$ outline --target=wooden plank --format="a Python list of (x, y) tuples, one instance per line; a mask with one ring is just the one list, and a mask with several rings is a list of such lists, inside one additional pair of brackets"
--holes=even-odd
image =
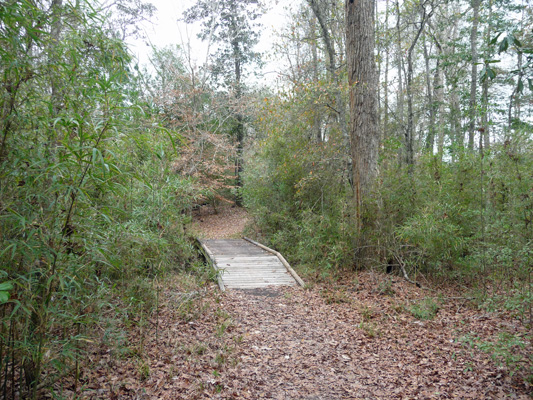
[(226, 282), (230, 280), (243, 280), (248, 279), (252, 280), (255, 279), (262, 280), (260, 279), (277, 280), (283, 281), (287, 280), (289, 281), (293, 279), (290, 275), (285, 276), (277, 275), (256, 275), (252, 274), (246, 275), (247, 274), (234, 275), (230, 274), (228, 275), (224, 274), (222, 277), (224, 281), (225, 282)]
[(277, 284), (275, 283), (282, 284), (291, 284), (291, 283), (295, 284), (295, 283), (294, 279), (288, 280), (279, 280), (259, 279), (251, 279), (247, 280), (226, 280), (224, 281), (226, 286), (229, 286), (235, 284), (249, 284), (251, 285), (256, 283), (259, 284), (266, 283)]
[(277, 275), (290, 276), (292, 275), (288, 274), (286, 270), (266, 270), (244, 269), (224, 269), (220, 271), (220, 272), (225, 275), (231, 275), (244, 274), (251, 275), (249, 274), (259, 275), (273, 275), (271, 274)]
[(217, 272), (217, 278), (222, 291), (226, 288), (237, 288), (246, 289), (280, 285), (289, 286), (300, 284), (291, 273), (278, 253), (264, 248), (252, 241), (239, 239), (229, 239), (217, 240), (209, 239), (199, 241)]
[(264, 274), (274, 274), (292, 276), (284, 269), (269, 269), (237, 268), (227, 268), (225, 269), (220, 269), (221, 273), (226, 274), (235, 274), (242, 273), (249, 274), (251, 273), (259, 275)]
[(265, 266), (261, 267), (257, 266), (237, 265), (227, 265), (225, 266), (218, 266), (218, 269), (222, 271), (244, 271), (251, 272), (249, 271), (267, 272), (272, 271), (270, 272), (275, 272), (288, 273), (286, 269), (282, 265), (278, 266)]
[(260, 283), (274, 283), (287, 284), (295, 281), (293, 280), (294, 279), (290, 280), (268, 279), (261, 279), (255, 278), (253, 279), (227, 279), (224, 281), (225, 285), (229, 285), (235, 283), (245, 283), (249, 284)]
[(217, 263), (218, 269), (237, 268), (259, 269), (278, 269), (287, 271), (286, 270), (285, 268), (281, 263), (277, 264), (261, 264), (263, 265), (257, 264), (247, 264), (241, 263), (243, 264), (231, 263)]
[(274, 279), (294, 279), (290, 274), (274, 273), (246, 273), (241, 272), (237, 273), (222, 273), (222, 279), (234, 279), (252, 277)]
[(273, 273), (290, 275), (286, 270), (285, 268), (256, 268), (236, 267), (228, 267), (224, 268), (219, 268), (220, 271), (224, 273), (234, 273), (236, 272), (251, 273), (255, 272), (259, 274), (264, 273)]
[(229, 260), (225, 261), (221, 261), (217, 259), (215, 259), (217, 263), (217, 265), (245, 265), (256, 266), (261, 267), (259, 266), (277, 265), (283, 268), (284, 267), (282, 263), (278, 260), (265, 260), (264, 262), (256, 261), (248, 262), (241, 260), (233, 261)]
[(254, 273), (258, 274), (267, 273), (274, 273), (278, 274), (291, 275), (284, 269), (264, 269), (244, 268), (222, 268), (220, 269), (221, 273)]
[(280, 276), (287, 276), (292, 278), (293, 277), (289, 274), (284, 273), (280, 271), (255, 271), (251, 270), (245, 271), (237, 271), (233, 270), (235, 271), (222, 271), (221, 274), (223, 277), (228, 276), (250, 275), (257, 276), (273, 276), (271, 275)]
[(231, 265), (255, 265), (259, 266), (270, 265), (278, 265), (282, 267), (283, 267), (283, 264), (278, 260), (253, 261), (237, 260), (227, 260), (223, 261), (215, 258), (217, 265), (222, 265), (226, 264)]
[(243, 256), (235, 257), (231, 257), (214, 255), (215, 259), (220, 262), (244, 262), (248, 263), (261, 262), (270, 262), (274, 261), (279, 263), (281, 261), (275, 256), (253, 257), (241, 257)]
[(224, 276), (223, 278), (225, 283), (226, 282), (238, 280), (242, 280), (243, 281), (248, 280), (252, 281), (255, 280), (262, 281), (260, 280), (277, 281), (289, 281), (293, 280), (292, 276), (282, 277), (270, 276), (247, 275), (249, 276), (243, 275), (239, 275), (241, 276)]
[(287, 269), (290, 274), (291, 274), (301, 287), (305, 287), (305, 283), (303, 281), (292, 268), (285, 259), (280, 253), (248, 238), (244, 236), (244, 239), (257, 246), (276, 255), (283, 264)]
[(225, 271), (221, 272), (222, 277), (224, 278), (234, 276), (260, 276), (258, 277), (265, 276), (286, 276), (282, 273), (277, 271), (253, 271), (247, 270), (249, 271)]
[(232, 289), (246, 289), (265, 288), (271, 286), (293, 286), (297, 283), (294, 282), (290, 284), (285, 284), (281, 285), (277, 284), (269, 284), (271, 283), (265, 284), (250, 284), (252, 285), (246, 284), (237, 284), (229, 286), (228, 287)]

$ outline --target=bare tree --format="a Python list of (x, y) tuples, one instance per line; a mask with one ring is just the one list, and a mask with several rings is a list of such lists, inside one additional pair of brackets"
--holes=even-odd
[(307, 0), (318, 22), (320, 28), (320, 32), (325, 45), (328, 58), (328, 71), (335, 85), (334, 95), (335, 97), (335, 109), (337, 116), (337, 120), (344, 138), (348, 143), (348, 132), (346, 124), (346, 106), (340, 90), (340, 78), (339, 74), (340, 68), (337, 64), (337, 60), (335, 48), (335, 42), (330, 33), (326, 19), (326, 6), (324, 1), (316, 0)]
[(406, 85), (408, 108), (408, 118), (407, 127), (405, 131), (406, 159), (406, 163), (408, 167), (411, 173), (414, 163), (414, 121), (413, 98), (413, 91), (412, 87), (413, 83), (413, 55), (415, 47), (424, 29), (426, 22), (430, 18), (432, 11), (428, 12), (426, 7), (430, 1), (419, 2), (418, 6), (420, 17), (420, 21), (418, 22), (414, 37), (408, 50), (407, 59), (407, 81)]

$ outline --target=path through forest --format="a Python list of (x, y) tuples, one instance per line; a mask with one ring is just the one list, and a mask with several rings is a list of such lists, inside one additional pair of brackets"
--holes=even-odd
[(529, 387), (516, 377), (512, 377), (505, 368), (496, 366), (488, 355), (474, 347), (475, 338), (492, 341), (500, 332), (518, 329), (510, 316), (490, 314), (476, 310), (461, 299), (446, 300), (452, 293), (442, 293), (438, 299), (435, 293), (419, 289), (399, 278), (366, 271), (331, 283), (318, 283), (308, 289), (280, 287), (263, 289), (218, 291), (214, 284), (204, 292), (183, 292), (182, 281), (165, 282), (159, 313), (150, 320), (148, 335), (138, 329), (129, 336), (130, 347), (144, 349), (137, 356), (119, 357), (101, 348), (90, 356), (97, 368), (83, 375), (85, 398), (146, 399), (440, 399), (446, 398), (475, 399), (528, 398)]

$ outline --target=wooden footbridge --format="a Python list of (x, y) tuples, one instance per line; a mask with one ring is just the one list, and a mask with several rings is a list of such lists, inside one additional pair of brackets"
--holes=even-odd
[(217, 273), (219, 287), (223, 291), (227, 288), (247, 289), (286, 285), (293, 286), (297, 285), (304, 286), (304, 283), (280, 253), (250, 239), (209, 239), (199, 240), (200, 244)]

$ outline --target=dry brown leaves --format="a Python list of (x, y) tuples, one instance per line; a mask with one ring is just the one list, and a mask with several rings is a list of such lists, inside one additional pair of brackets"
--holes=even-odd
[[(416, 320), (409, 311), (410, 305), (437, 294), (416, 287), (399, 278), (369, 272), (348, 275), (339, 283), (321, 283), (310, 289), (283, 287), (221, 293), (213, 285), (201, 292), (184, 293), (180, 275), (162, 284), (161, 306), (144, 327), (133, 324), (122, 352), (101, 345), (90, 350), (87, 359), (88, 368), (82, 371), (80, 383), (76, 390), (78, 398), (87, 399), (350, 399), (528, 399), (532, 389), (518, 376), (511, 377), (507, 368), (496, 366), (487, 354), (461, 340), (468, 336), (492, 341), (501, 332), (520, 333), (524, 326), (510, 316), (480, 312), (453, 293), (442, 293), (445, 298), (433, 320)], [(197, 212), (195, 229), (202, 238), (239, 237), (248, 217), (243, 209), (221, 206), (217, 215), (207, 208)], [(74, 397), (74, 386), (70, 380), (64, 384), (62, 392), (65, 397)], [(532, 350), (531, 342), (522, 351), (526, 357)]]
[[(77, 389), (82, 398), (142, 399), (443, 399), (497, 399), (504, 398), (527, 399), (531, 388), (524, 385), (521, 380), (510, 376), (504, 368), (497, 367), (485, 353), (461, 343), (460, 338), (469, 333), (488, 338), (502, 329), (515, 329), (516, 321), (495, 315), (481, 314), (457, 299), (445, 302), (433, 320), (419, 321), (398, 304), (409, 304), (430, 295), (398, 278), (391, 285), (390, 295), (380, 294), (375, 283), (391, 277), (363, 272), (357, 276), (358, 283), (343, 286), (323, 285), (310, 289), (288, 288), (273, 288), (242, 291), (235, 290), (222, 294), (212, 287), (189, 302), (174, 284), (168, 284), (163, 296), (165, 300), (158, 317), (154, 315), (144, 333), (143, 353), (129, 355), (121, 358), (104, 348), (96, 349), (88, 356), (93, 365), (82, 373), (83, 390)], [(131, 348), (140, 349), (140, 328), (131, 330), (129, 340)]]
[(245, 226), (248, 222), (249, 218), (245, 209), (241, 208), (222, 200), (224, 202), (215, 209), (211, 206), (204, 205), (194, 213), (194, 220), (192, 228), (193, 232), (200, 238), (213, 239), (241, 238)]

